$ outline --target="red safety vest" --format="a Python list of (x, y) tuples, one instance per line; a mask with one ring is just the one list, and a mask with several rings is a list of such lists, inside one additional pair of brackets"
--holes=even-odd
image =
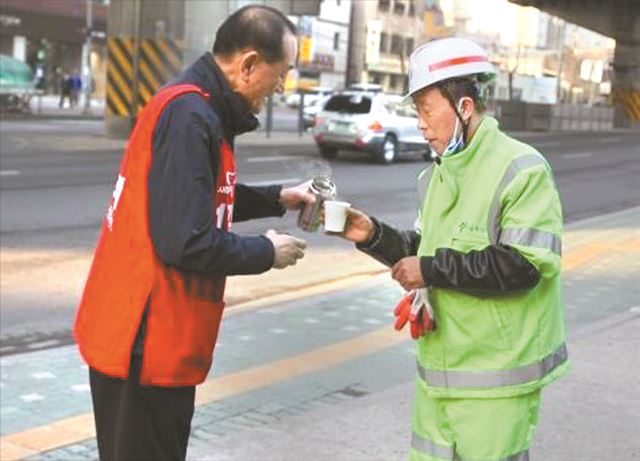
[[(185, 93), (195, 92), (206, 98), (210, 97), (195, 85), (178, 85), (165, 88), (156, 94), (141, 112), (126, 149), (111, 202), (104, 220), (101, 233), (75, 322), (75, 336), (82, 356), (91, 367), (110, 376), (124, 378), (128, 376), (132, 346), (148, 299), (149, 307), (140, 384), (162, 386), (189, 386), (203, 382), (210, 368), (224, 305), (223, 300), (225, 277), (183, 272), (167, 266), (156, 255), (149, 233), (147, 180), (152, 158), (152, 133), (163, 108), (173, 99)], [(236, 170), (233, 151), (225, 142), (221, 149), (216, 187), (212, 197), (212, 214), (218, 228), (229, 230), (233, 211)]]

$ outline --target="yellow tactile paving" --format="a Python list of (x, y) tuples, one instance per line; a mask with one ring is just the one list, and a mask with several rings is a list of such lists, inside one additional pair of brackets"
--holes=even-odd
[(200, 405), (223, 399), (228, 397), (316, 371), (385, 349), (406, 340), (406, 336), (399, 334), (389, 326), (385, 326), (367, 334), (359, 336), (353, 339), (333, 344), (308, 352), (236, 373), (231, 374), (209, 381), (198, 387), (196, 399), (196, 404)]

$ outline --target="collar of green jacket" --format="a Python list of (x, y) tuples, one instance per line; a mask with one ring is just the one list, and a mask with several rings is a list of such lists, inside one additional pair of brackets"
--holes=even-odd
[(447, 187), (450, 193), (450, 198), (447, 209), (448, 210), (456, 205), (459, 195), (459, 188), (460, 174), (478, 155), (482, 153), (481, 147), (489, 134), (498, 129), (498, 123), (495, 118), (488, 116), (484, 116), (480, 122), (469, 144), (461, 151), (454, 155), (448, 156), (441, 158), (440, 162), (434, 163), (437, 167), (434, 173)]
[(467, 164), (478, 150), (489, 133), (498, 128), (498, 123), (496, 119), (490, 116), (484, 115), (470, 141), (463, 150), (453, 155), (444, 157), (441, 158), (441, 162), (446, 163), (454, 168), (458, 168)]

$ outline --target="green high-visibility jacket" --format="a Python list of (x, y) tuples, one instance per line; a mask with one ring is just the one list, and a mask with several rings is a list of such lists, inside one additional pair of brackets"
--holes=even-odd
[(429, 296), (438, 324), (437, 330), (419, 339), (418, 372), (426, 384), (428, 395), (435, 397), (503, 397), (525, 394), (537, 389), (564, 375), (568, 369), (562, 295), (561, 258), (562, 211), (558, 193), (548, 163), (535, 149), (502, 133), (495, 118), (484, 117), (467, 147), (462, 152), (442, 158), (440, 163), (431, 165), (419, 176), (426, 191), (419, 218), (421, 236), (417, 256), (433, 256), (438, 248), (450, 248), (465, 253), (486, 248), (490, 244), (507, 245), (517, 250), (539, 271), (540, 279), (534, 288), (497, 295), (446, 288), (429, 287)]

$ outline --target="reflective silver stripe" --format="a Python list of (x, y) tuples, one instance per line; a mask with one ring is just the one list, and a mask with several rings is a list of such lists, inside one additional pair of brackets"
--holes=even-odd
[[(492, 461), (529, 461), (529, 449), (520, 452), (503, 458), (492, 459)], [(473, 461), (469, 459), (462, 457), (456, 453), (455, 461)]]
[(523, 170), (530, 167), (541, 164), (547, 164), (541, 155), (527, 155), (514, 159), (506, 170), (494, 194), (489, 212), (487, 227), (489, 234), (490, 242), (497, 243), (499, 238), (500, 230), (501, 204), (500, 198), (505, 189), (518, 174)]
[(517, 244), (525, 246), (536, 247), (548, 249), (556, 254), (561, 255), (562, 251), (561, 245), (561, 239), (558, 235), (551, 233), (535, 229), (521, 229), (510, 228), (506, 229), (502, 229), (500, 233), (499, 242), (505, 244)]
[(433, 174), (433, 163), (427, 167), (419, 174), (417, 183), (417, 187), (418, 209), (421, 214), (424, 204), (424, 202), (431, 178)]
[(454, 456), (454, 450), (452, 446), (449, 446), (438, 444), (413, 432), (412, 434), (411, 447), (416, 450), (424, 454), (452, 461)]
[(429, 386), (444, 388), (485, 388), (517, 385), (541, 379), (551, 372), (556, 368), (567, 361), (568, 355), (566, 346), (564, 342), (553, 352), (540, 361), (516, 368), (503, 370), (485, 371), (455, 371), (427, 370), (418, 363), (418, 372), (420, 377), (427, 382)]

